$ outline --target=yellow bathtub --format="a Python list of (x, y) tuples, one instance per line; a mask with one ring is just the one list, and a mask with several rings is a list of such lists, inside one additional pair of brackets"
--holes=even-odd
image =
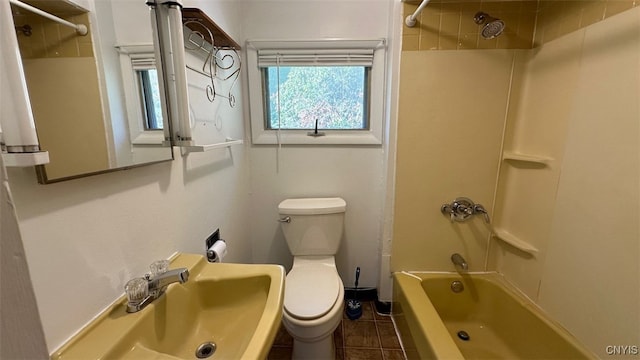
[[(399, 332), (408, 359), (596, 359), (597, 357), (586, 349), (568, 332), (545, 316), (538, 307), (512, 287), (499, 274), (491, 273), (460, 275), (456, 273), (412, 273), (402, 272), (394, 274), (394, 288), (393, 317)], [(454, 292), (453, 288), (459, 289), (462, 284), (463, 291)], [(452, 286), (455, 281), (460, 282)]]

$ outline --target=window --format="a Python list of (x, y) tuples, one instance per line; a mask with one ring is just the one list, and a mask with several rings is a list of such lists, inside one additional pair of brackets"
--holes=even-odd
[(160, 99), (160, 92), (158, 74), (156, 69), (154, 49), (152, 45), (117, 46), (120, 56), (120, 61), (125, 99), (125, 104), (130, 137), (132, 145), (162, 145), (164, 138), (164, 122)]
[(157, 71), (154, 67), (148, 69), (141, 70), (136, 70), (140, 92), (140, 98), (142, 106), (143, 120), (145, 130), (163, 130), (163, 120)]
[(266, 129), (315, 129), (316, 125), (320, 129), (355, 130), (368, 129), (368, 108), (369, 88), (367, 79), (371, 68), (362, 66), (298, 66), (274, 67), (270, 66), (263, 69), (262, 74), (265, 86), (264, 97), (266, 124)]
[[(325, 40), (321, 41), (288, 41), (282, 42), (260, 41), (250, 41), (247, 49), (252, 135), (253, 143), (261, 144), (381, 144), (384, 95), (384, 40), (361, 41)], [(318, 131), (324, 136), (316, 136)]]

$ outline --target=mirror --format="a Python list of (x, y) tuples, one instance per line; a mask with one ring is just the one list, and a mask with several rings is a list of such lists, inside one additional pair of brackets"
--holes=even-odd
[(151, 26), (148, 6), (140, 0), (27, 0), (23, 2), (76, 24), (86, 24), (90, 33), (82, 37), (72, 29), (12, 4), (12, 11), (32, 108), (41, 149), (49, 152), (50, 164), (36, 166), (39, 183), (49, 183), (170, 160), (173, 156), (171, 147), (163, 144), (164, 136), (155, 71)]

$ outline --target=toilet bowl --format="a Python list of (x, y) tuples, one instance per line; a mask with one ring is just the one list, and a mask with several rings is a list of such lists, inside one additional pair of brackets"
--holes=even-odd
[(283, 317), (283, 324), (294, 340), (293, 359), (333, 359), (335, 355), (335, 348), (332, 335), (342, 319), (344, 303), (344, 287), (335, 267), (334, 257), (296, 257), (294, 261), (294, 265), (288, 274), (285, 283), (285, 295)]
[(288, 199), (280, 203), (279, 210), (283, 232), (290, 250), (294, 257), (292, 268), (287, 275), (285, 285), (283, 324), (294, 340), (292, 359), (335, 359), (335, 347), (332, 334), (340, 323), (344, 306), (344, 286), (336, 268), (334, 255), (337, 251), (342, 235), (346, 205), (342, 198), (312, 198), (310, 199)]

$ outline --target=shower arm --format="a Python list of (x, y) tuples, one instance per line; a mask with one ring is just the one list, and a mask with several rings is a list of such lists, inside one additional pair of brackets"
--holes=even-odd
[(75, 29), (77, 34), (83, 36), (88, 35), (88, 30), (86, 25), (82, 24), (78, 24), (72, 23), (66, 20), (35, 7), (18, 0), (9, 0), (10, 4), (17, 6), (36, 14), (58, 23), (65, 26)]
[(409, 27), (412, 27), (416, 25), (416, 20), (418, 16), (424, 8), (431, 0), (422, 0), (422, 1), (414, 13), (410, 15), (405, 18), (405, 25)]

